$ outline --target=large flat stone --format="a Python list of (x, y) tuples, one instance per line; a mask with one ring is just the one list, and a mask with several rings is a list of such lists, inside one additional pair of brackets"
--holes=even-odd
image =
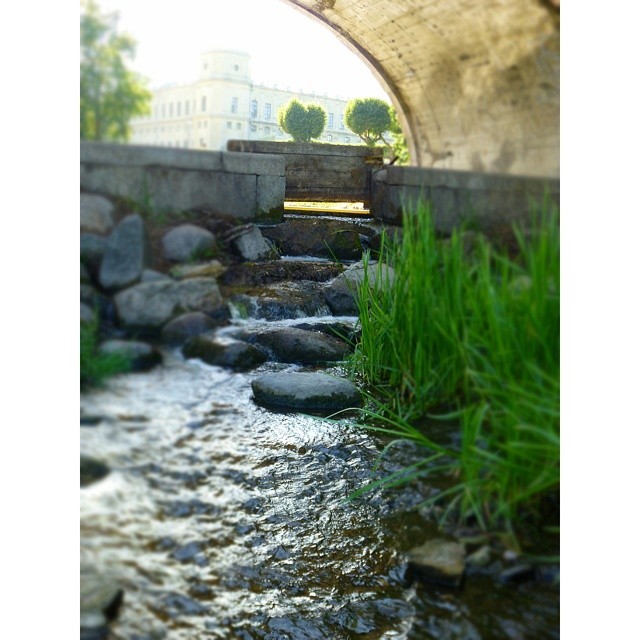
[(276, 362), (307, 364), (314, 364), (326, 362), (343, 360), (350, 351), (349, 345), (339, 338), (314, 331), (310, 331), (293, 327), (283, 327), (281, 328), (242, 332), (239, 337), (252, 344), (256, 344), (268, 350)]
[(119, 318), (125, 326), (136, 328), (160, 329), (165, 323), (181, 314), (192, 311), (201, 311), (205, 313), (214, 313), (218, 311), (222, 301), (216, 281), (211, 278), (192, 278), (182, 281), (155, 281), (138, 284), (118, 293), (114, 298)]
[(262, 375), (251, 383), (255, 402), (259, 405), (274, 409), (299, 411), (327, 415), (344, 409), (362, 406), (362, 399), (356, 386), (348, 380), (320, 373), (277, 372)]

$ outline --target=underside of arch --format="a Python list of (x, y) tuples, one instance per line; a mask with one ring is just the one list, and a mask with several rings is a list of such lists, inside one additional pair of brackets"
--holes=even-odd
[(371, 68), (396, 108), (407, 139), (413, 164), (421, 166), (551, 177), (559, 177), (559, 2), (552, 0), (283, 0), (331, 28), (338, 37)]

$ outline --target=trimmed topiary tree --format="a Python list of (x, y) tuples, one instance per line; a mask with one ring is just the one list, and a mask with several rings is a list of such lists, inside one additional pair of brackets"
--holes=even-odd
[(392, 120), (389, 103), (377, 98), (356, 98), (349, 101), (345, 109), (344, 120), (347, 127), (357, 135), (369, 146), (373, 147), (378, 142), (382, 142), (386, 145), (390, 144), (382, 137), (384, 132), (391, 130), (392, 126)]
[(284, 132), (292, 136), (293, 140), (297, 142), (309, 142), (313, 139), (319, 138), (324, 130), (327, 120), (327, 115), (326, 111), (322, 106), (315, 104), (303, 104), (298, 99), (293, 99), (278, 111), (278, 124)]

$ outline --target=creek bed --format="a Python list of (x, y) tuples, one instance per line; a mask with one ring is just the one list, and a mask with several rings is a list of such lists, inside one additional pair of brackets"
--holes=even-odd
[[(422, 638), (452, 639), (521, 638), (558, 638), (558, 586), (535, 583), (497, 587), (489, 576), (475, 575), (459, 590), (447, 590), (408, 581), (405, 550), (437, 533), (418, 508), (423, 495), (417, 486), (389, 492), (376, 491), (352, 502), (345, 498), (368, 481), (383, 443), (347, 421), (330, 423), (307, 416), (271, 412), (252, 403), (251, 381), (262, 372), (299, 367), (267, 364), (249, 373), (233, 373), (182, 357), (177, 351), (165, 351), (165, 364), (148, 373), (116, 376), (104, 388), (83, 394), (81, 407), (89, 425), (81, 428), (81, 453), (105, 461), (112, 471), (106, 478), (81, 490), (81, 556), (83, 565), (116, 577), (126, 593), (119, 617), (111, 627), (111, 638), (122, 640), (225, 638), (280, 640)], [(396, 465), (412, 461), (418, 453), (408, 446), (395, 461)], [(387, 473), (399, 468), (386, 460), (376, 473)]]

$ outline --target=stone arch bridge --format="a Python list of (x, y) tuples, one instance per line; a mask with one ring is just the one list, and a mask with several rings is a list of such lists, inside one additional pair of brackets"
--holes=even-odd
[(282, 0), (331, 28), (339, 39), (367, 63), (389, 95), (399, 114), (413, 163), (419, 166), (554, 178), (559, 176), (559, 0)]

